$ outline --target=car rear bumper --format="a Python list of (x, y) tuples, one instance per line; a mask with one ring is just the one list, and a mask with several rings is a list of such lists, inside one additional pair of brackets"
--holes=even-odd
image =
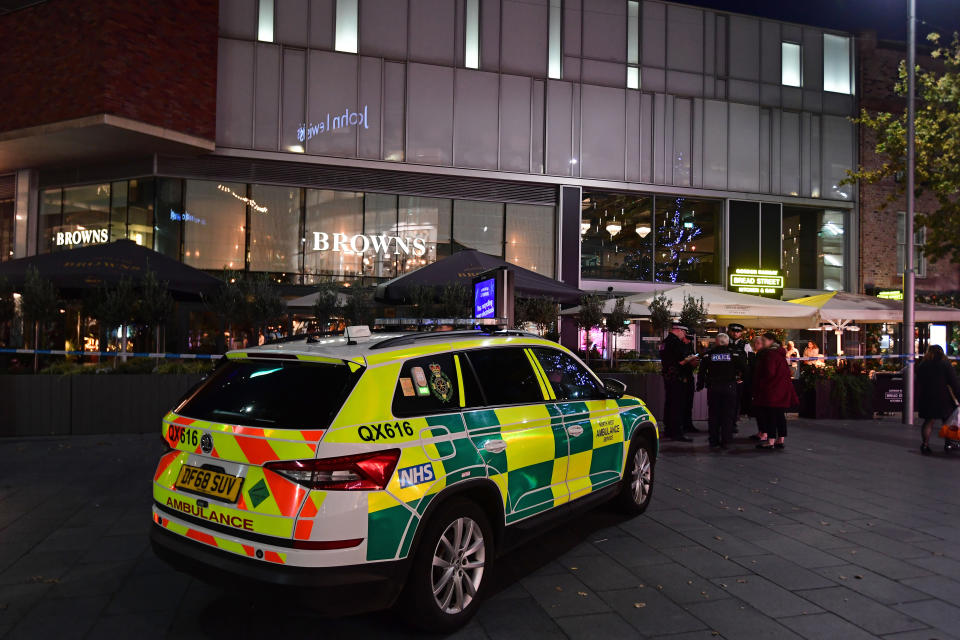
[(405, 582), (409, 567), (409, 560), (405, 560), (333, 567), (306, 567), (274, 564), (251, 558), (241, 557), (184, 537), (155, 524), (151, 529), (151, 544), (156, 555), (172, 567), (206, 582), (230, 588), (241, 586), (271, 585), (283, 588), (295, 588), (309, 600), (311, 610), (330, 615), (345, 615), (389, 608), (396, 600)]

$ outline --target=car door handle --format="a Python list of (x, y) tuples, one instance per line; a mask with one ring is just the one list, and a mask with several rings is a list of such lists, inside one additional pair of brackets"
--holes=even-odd
[(584, 432), (584, 428), (580, 425), (572, 425), (567, 428), (567, 432), (570, 436), (575, 437), (582, 435)]
[(504, 451), (507, 446), (507, 442), (501, 439), (492, 439), (494, 440), (489, 440), (484, 443), (483, 447), (485, 451), (496, 454)]

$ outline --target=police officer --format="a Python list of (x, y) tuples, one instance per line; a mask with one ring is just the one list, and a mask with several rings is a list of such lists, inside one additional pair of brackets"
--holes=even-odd
[[(730, 323), (727, 328), (731, 348), (739, 352), (743, 357), (744, 363), (748, 362), (748, 354), (753, 351), (749, 343), (743, 336), (744, 326), (738, 323)], [(749, 382), (745, 377), (738, 383), (737, 392), (737, 400), (734, 427), (734, 433), (738, 432), (738, 424), (741, 413), (745, 407), (750, 405), (744, 402), (744, 398), (749, 396)]]
[(746, 358), (742, 352), (730, 344), (730, 337), (724, 333), (719, 333), (716, 338), (716, 346), (709, 350), (701, 362), (697, 379), (697, 390), (707, 387), (709, 418), (709, 444), (711, 448), (725, 448), (732, 440), (738, 402), (738, 380), (745, 375), (747, 367)]
[(693, 379), (693, 371), (697, 363), (696, 355), (691, 355), (687, 335), (687, 328), (679, 323), (674, 323), (669, 333), (660, 346), (661, 365), (665, 394), (664, 419), (665, 425), (665, 436), (670, 439), (685, 442), (693, 442), (683, 435), (684, 419), (687, 404), (688, 388)]
[[(695, 382), (692, 369), (696, 367), (698, 363), (694, 362), (691, 371), (691, 377), (685, 384), (685, 388), (683, 420), (683, 433), (693, 433), (701, 431), (693, 423), (692, 415), (695, 396)], [(687, 354), (700, 358), (696, 350), (696, 333), (688, 328), (685, 334), (687, 350)]]

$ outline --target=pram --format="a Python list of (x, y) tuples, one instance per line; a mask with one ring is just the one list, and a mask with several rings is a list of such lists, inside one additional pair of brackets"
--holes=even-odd
[(955, 450), (960, 450), (960, 406), (958, 406), (941, 426), (939, 435), (944, 439), (944, 451), (948, 453)]

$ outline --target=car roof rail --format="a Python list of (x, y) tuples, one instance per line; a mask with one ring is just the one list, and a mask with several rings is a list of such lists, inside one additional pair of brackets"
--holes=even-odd
[(456, 337), (497, 336), (511, 336), (540, 338), (535, 334), (519, 330), (486, 331), (482, 330), (455, 330), (447, 331), (412, 332), (408, 334), (388, 338), (371, 345), (370, 350), (382, 349), (410, 344), (423, 340), (447, 339)]

